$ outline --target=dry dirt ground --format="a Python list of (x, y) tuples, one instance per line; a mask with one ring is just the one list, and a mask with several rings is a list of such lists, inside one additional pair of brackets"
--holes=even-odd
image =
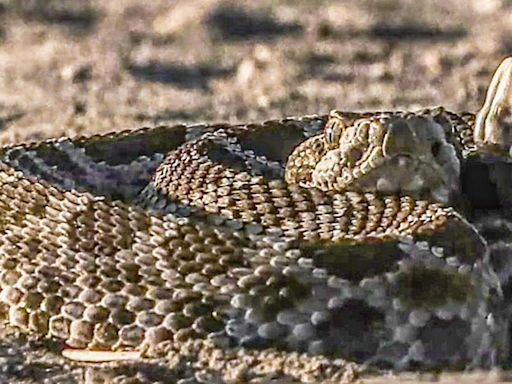
[[(410, 109), (441, 104), (453, 110), (477, 110), (481, 104), (490, 75), (501, 59), (512, 52), (512, 0), (353, 0), (339, 1), (317, 0), (264, 0), (256, 1), (194, 0), (171, 1), (101, 0), (0, 0), (0, 139), (2, 143), (67, 135), (80, 135), (177, 122), (256, 121), (286, 116), (325, 113), (334, 107), (347, 110)], [(68, 364), (38, 344), (29, 345), (0, 341), (0, 382), (75, 383), (90, 378), (85, 368)], [(493, 373), (474, 376), (421, 375), (411, 374), (396, 378), (381, 376), (371, 382), (387, 382), (391, 380), (449, 380), (473, 382), (506, 380), (507, 374)], [(142, 366), (126, 372), (151, 371), (163, 382), (175, 382), (161, 366)]]

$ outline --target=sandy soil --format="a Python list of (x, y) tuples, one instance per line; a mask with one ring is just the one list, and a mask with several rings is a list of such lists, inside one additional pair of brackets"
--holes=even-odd
[(245, 121), (324, 112), (332, 108), (366, 110), (370, 109), (409, 108), (441, 104), (456, 110), (479, 108), (490, 74), (501, 58), (511, 51), (512, 2), (495, 0), (431, 0), (423, 2), (412, 0), (359, 0), (337, 1), (315, 0), (245, 1), (197, 0), (140, 2), (135, 0), (88, 1), (42, 0), (13, 0), (0, 2), (0, 125), (3, 140), (13, 141), (63, 135), (86, 134), (180, 121)]
[[(477, 110), (481, 104), (490, 75), (501, 59), (512, 51), (512, 0), (353, 0), (339, 1), (317, 0), (236, 1), (220, 0), (155, 0), (143, 2), (134, 0), (0, 0), (0, 143), (69, 135), (88, 134), (178, 122), (224, 121), (237, 122), (256, 121), (286, 116), (325, 113), (334, 107), (348, 110), (411, 109), (441, 104), (453, 110)], [(70, 383), (91, 380), (82, 368), (70, 365), (42, 346), (0, 342), (0, 382)], [(463, 378), (469, 382), (505, 380), (507, 375), (494, 373)], [(460, 380), (446, 375), (401, 376), (403, 380)], [(381, 377), (371, 382), (387, 382), (391, 377)], [(164, 371), (158, 371), (158, 377), (166, 377)]]

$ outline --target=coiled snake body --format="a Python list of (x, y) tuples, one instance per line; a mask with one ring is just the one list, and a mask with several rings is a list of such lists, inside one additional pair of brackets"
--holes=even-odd
[[(439, 108), (412, 113), (393, 112), (353, 113), (334, 111), (328, 116), (310, 116), (246, 125), (205, 125), (162, 127), (77, 139), (61, 139), (2, 148), (0, 174), (0, 310), (5, 326), (30, 335), (61, 340), (65, 348), (92, 351), (134, 351), (147, 358), (186, 351), (244, 351), (260, 364), (264, 356), (285, 362), (293, 350), (325, 367), (325, 378), (336, 378), (337, 357), (399, 368), (496, 364), (506, 356), (506, 308), (485, 238), (471, 222), (485, 208), (509, 209), (509, 138), (506, 123), (511, 64), (507, 58), (497, 71), (480, 114), (455, 114)], [(472, 181), (475, 177), (492, 186), (492, 193), (479, 192)], [(203, 355), (202, 363), (209, 370), (212, 366)], [(323, 375), (320, 369), (313, 376)]]

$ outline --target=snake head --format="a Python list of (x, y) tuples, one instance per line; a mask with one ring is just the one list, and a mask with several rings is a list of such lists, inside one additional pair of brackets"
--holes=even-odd
[(485, 101), (483, 106), (476, 116), (474, 135), (475, 144), (484, 152), (496, 155), (512, 156), (512, 57), (508, 57), (503, 60), (496, 70), (492, 78), (487, 92)]
[[(330, 116), (323, 134), (308, 140), (296, 149), (289, 158), (293, 159), (298, 156), (307, 157), (309, 161), (302, 174), (308, 176), (297, 181), (307, 187), (313, 187), (326, 191), (342, 191), (375, 192), (385, 194), (409, 195), (420, 198), (428, 198), (445, 203), (449, 201), (452, 194), (458, 191), (458, 183), (460, 172), (460, 165), (455, 148), (449, 141), (444, 128), (430, 117), (415, 114), (387, 113), (377, 113), (370, 115), (350, 116), (334, 111)], [(314, 157), (304, 156), (314, 141), (316, 148)], [(287, 167), (293, 168), (289, 161)]]

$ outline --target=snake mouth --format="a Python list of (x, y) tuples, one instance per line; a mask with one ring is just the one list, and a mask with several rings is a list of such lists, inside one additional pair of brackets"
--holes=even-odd
[(408, 195), (416, 198), (429, 199), (442, 203), (448, 203), (459, 190), (459, 181), (460, 165), (451, 161), (444, 161), (434, 158), (417, 158), (406, 154), (402, 154), (385, 159), (376, 167), (368, 172), (353, 179), (350, 188), (364, 192), (374, 192), (386, 195), (392, 194), (397, 195)]
[[(433, 151), (413, 154), (409, 152), (385, 156), (382, 152), (370, 160), (364, 157), (354, 166), (337, 167), (332, 164), (343, 164), (343, 152), (338, 149), (330, 150), (319, 163), (313, 174), (313, 183), (321, 189), (328, 190), (365, 192), (378, 193), (384, 195), (398, 195), (431, 200), (441, 203), (449, 203), (460, 190), (460, 163), (454, 146), (446, 140), (437, 145)], [(338, 176), (332, 175), (338, 172)]]

